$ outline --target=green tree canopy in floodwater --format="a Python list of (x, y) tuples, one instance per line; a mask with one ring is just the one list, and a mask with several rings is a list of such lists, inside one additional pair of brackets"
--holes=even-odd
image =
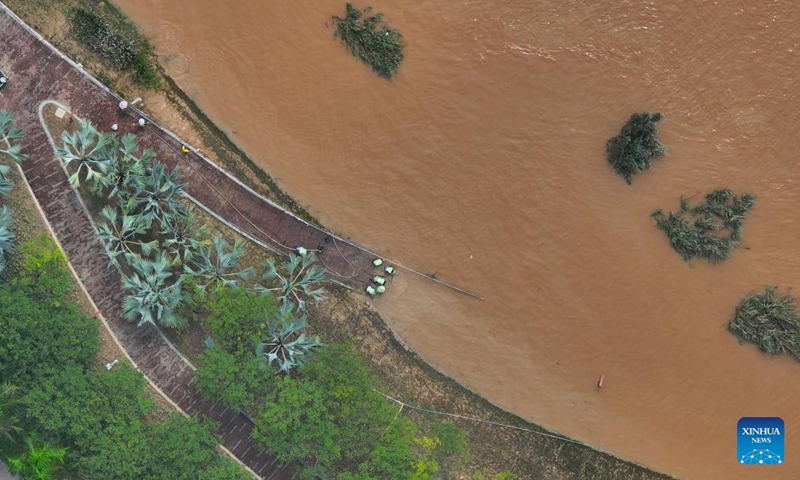
[(734, 195), (728, 188), (714, 191), (706, 195), (704, 202), (692, 207), (686, 199), (681, 198), (681, 210), (664, 214), (660, 208), (652, 214), (658, 228), (665, 232), (672, 246), (687, 262), (696, 257), (702, 258), (714, 264), (728, 258), (733, 250), (739, 247), (744, 219), (756, 200), (751, 194)]
[(779, 355), (785, 353), (791, 354), (800, 361), (800, 313), (794, 298), (787, 295), (782, 295), (773, 287), (767, 287), (764, 293), (752, 293), (741, 300), (729, 324), (729, 329), (743, 340), (754, 343), (762, 351), (771, 355)]
[(333, 20), (336, 27), (334, 38), (339, 38), (345, 45), (352, 55), (371, 67), (378, 75), (390, 80), (397, 72), (403, 59), (403, 42), (402, 35), (395, 29), (390, 28), (383, 19), (381, 14), (371, 14), (371, 6), (360, 10), (349, 2), (346, 5), (345, 17), (334, 15)]
[(609, 139), (606, 146), (607, 158), (616, 172), (624, 178), (628, 184), (631, 184), (633, 175), (650, 168), (652, 159), (666, 153), (666, 149), (656, 138), (657, 131), (656, 124), (663, 116), (659, 113), (652, 113), (647, 112), (633, 114), (617, 136)]

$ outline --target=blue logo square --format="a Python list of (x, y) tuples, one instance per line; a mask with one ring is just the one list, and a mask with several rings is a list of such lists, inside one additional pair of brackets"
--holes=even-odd
[(738, 432), (738, 460), (740, 464), (751, 465), (776, 465), (784, 462), (784, 433), (784, 421), (777, 417), (746, 417), (740, 419), (737, 426)]

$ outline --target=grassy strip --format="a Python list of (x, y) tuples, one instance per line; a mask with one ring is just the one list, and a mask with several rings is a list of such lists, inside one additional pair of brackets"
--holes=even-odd
[(607, 158), (619, 175), (623, 176), (627, 183), (631, 185), (633, 175), (650, 168), (652, 159), (665, 153), (666, 149), (656, 138), (657, 129), (655, 124), (662, 119), (661, 113), (650, 113), (646, 112), (633, 114), (629, 120), (623, 127), (619, 135), (608, 140), (606, 148)]
[(403, 44), (402, 35), (395, 29), (390, 28), (383, 20), (382, 14), (370, 15), (371, 6), (360, 10), (348, 2), (346, 6), (345, 16), (341, 17), (334, 15), (333, 19), (337, 29), (334, 38), (340, 38), (352, 55), (371, 67), (380, 76), (390, 80), (397, 72), (403, 59)]
[(752, 293), (740, 301), (729, 324), (729, 329), (743, 340), (753, 343), (762, 351), (771, 355), (777, 355), (788, 353), (800, 360), (800, 312), (794, 298), (787, 295), (781, 295), (775, 287), (767, 287), (764, 293)]
[(665, 232), (672, 246), (687, 262), (696, 257), (702, 258), (714, 264), (728, 258), (733, 250), (739, 247), (741, 236), (741, 231), (745, 217), (754, 204), (755, 198), (747, 193), (736, 197), (728, 188), (714, 191), (706, 195), (704, 202), (692, 208), (686, 199), (681, 199), (681, 210), (666, 215), (659, 209), (652, 214), (658, 228)]

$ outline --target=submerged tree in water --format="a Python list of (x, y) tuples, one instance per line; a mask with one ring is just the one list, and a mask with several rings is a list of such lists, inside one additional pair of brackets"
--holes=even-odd
[(681, 198), (681, 210), (666, 215), (659, 209), (652, 214), (657, 226), (666, 233), (673, 248), (688, 262), (695, 257), (703, 258), (712, 263), (717, 263), (729, 257), (731, 251), (739, 247), (743, 222), (748, 212), (754, 204), (755, 198), (747, 193), (736, 197), (729, 189), (720, 189), (707, 194), (704, 202), (692, 208), (686, 199)]
[(619, 135), (608, 140), (606, 148), (608, 160), (619, 175), (623, 176), (628, 184), (632, 184), (632, 176), (637, 173), (650, 168), (652, 159), (665, 153), (666, 149), (656, 138), (657, 129), (655, 124), (663, 118), (660, 113), (646, 113), (634, 113), (622, 129)]
[(337, 29), (334, 38), (340, 38), (352, 55), (373, 68), (376, 73), (384, 78), (391, 79), (398, 69), (403, 59), (403, 46), (402, 35), (395, 29), (389, 28), (382, 18), (382, 14), (369, 15), (371, 7), (360, 10), (348, 2), (346, 6), (346, 13), (344, 17), (332, 16)]
[(743, 340), (756, 344), (761, 351), (774, 355), (789, 353), (800, 361), (800, 313), (795, 301), (792, 297), (779, 294), (775, 287), (767, 287), (764, 293), (753, 293), (744, 298), (737, 307), (734, 315), (729, 324), (729, 329)]

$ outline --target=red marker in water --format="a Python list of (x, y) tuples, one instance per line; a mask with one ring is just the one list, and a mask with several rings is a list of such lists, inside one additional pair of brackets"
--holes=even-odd
[(603, 387), (604, 379), (604, 374), (601, 374), (598, 381), (597, 386), (598, 389)]

